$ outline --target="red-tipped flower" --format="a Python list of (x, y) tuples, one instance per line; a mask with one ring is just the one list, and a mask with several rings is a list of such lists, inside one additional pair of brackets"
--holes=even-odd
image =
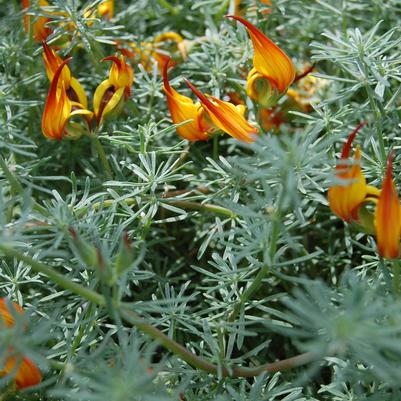
[(401, 236), (401, 207), (399, 199), (392, 177), (393, 156), (390, 153), (387, 166), (386, 175), (383, 181), (382, 188), (376, 207), (375, 214), (375, 223), (378, 251), (381, 256), (388, 259), (395, 259), (399, 257), (400, 253), (399, 247)]
[(45, 136), (51, 139), (61, 140), (66, 135), (74, 136), (74, 131), (79, 130), (79, 125), (73, 124), (69, 124), (69, 120), (76, 115), (82, 115), (87, 118), (87, 123), (92, 117), (92, 112), (84, 108), (82, 104), (72, 101), (68, 98), (64, 81), (59, 85), (60, 77), (63, 69), (70, 59), (63, 61), (56, 71), (51, 82), (51, 83), (42, 118), (42, 131)]
[(133, 83), (134, 76), (131, 67), (126, 63), (123, 54), (119, 57), (115, 56), (110, 56), (103, 59), (100, 61), (112, 61), (113, 63), (109, 73), (109, 78), (105, 80), (96, 88), (93, 99), (93, 105), (94, 111), (98, 125), (100, 126), (105, 116), (111, 112), (118, 113), (123, 104), (129, 97), (131, 93), (131, 87)]
[[(59, 85), (63, 83), (68, 96), (70, 100), (80, 103), (86, 110), (88, 106), (88, 101), (84, 90), (82, 86), (72, 75), (68, 65), (65, 65), (61, 73), (59, 81)], [(50, 81), (52, 81), (56, 72), (59, 67), (63, 62), (60, 56), (57, 55), (53, 49), (52, 50), (44, 40), (42, 44), (44, 52), (43, 53), (43, 60), (45, 65), (46, 73)]]
[(242, 104), (236, 106), (228, 102), (226, 102), (209, 95), (204, 95), (187, 80), (186, 83), (199, 99), (203, 107), (206, 111), (213, 125), (235, 138), (241, 141), (248, 142), (254, 142), (258, 133), (257, 128), (253, 126), (245, 119), (244, 114), (245, 108)]
[(167, 72), (170, 59), (163, 65), (163, 73), (164, 91), (166, 95), (168, 106), (173, 123), (177, 125), (186, 121), (188, 122), (175, 128), (176, 130), (181, 137), (190, 141), (201, 141), (208, 140), (207, 127), (204, 121), (202, 107), (199, 102), (195, 104), (192, 99), (186, 96), (181, 95), (170, 86)]
[(342, 181), (338, 184), (334, 185), (329, 188), (328, 195), (329, 206), (334, 213), (346, 222), (358, 221), (358, 209), (365, 201), (374, 200), (379, 196), (380, 191), (374, 187), (370, 186), (366, 184), (366, 179), (363, 174), (361, 169), (360, 162), (361, 153), (358, 146), (355, 152), (352, 160), (350, 154), (352, 143), (357, 133), (362, 127), (364, 123), (358, 125), (356, 129), (350, 134), (348, 139), (343, 148), (340, 161), (336, 167), (336, 178)]
[[(253, 42), (254, 52), (253, 62), (255, 70), (261, 75), (258, 78), (264, 77), (270, 84), (277, 93), (278, 97), (283, 94), (292, 83), (295, 77), (295, 69), (291, 60), (284, 51), (280, 49), (277, 45), (268, 38), (258, 29), (248, 21), (241, 17), (240, 16), (228, 15), (227, 18), (232, 18), (243, 24), (247, 29)], [(255, 78), (254, 74), (251, 78)], [(252, 92), (250, 89), (248, 92)]]

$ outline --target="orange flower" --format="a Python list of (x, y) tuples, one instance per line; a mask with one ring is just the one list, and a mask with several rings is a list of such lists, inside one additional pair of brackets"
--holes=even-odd
[(176, 127), (176, 131), (181, 137), (190, 141), (209, 140), (208, 132), (208, 127), (204, 120), (203, 116), (204, 112), (199, 102), (195, 104), (191, 98), (182, 95), (175, 91), (169, 84), (167, 71), (168, 67), (168, 61), (164, 64), (163, 73), (164, 91), (167, 97), (167, 103), (173, 123), (177, 125), (189, 120), (186, 124)]
[(350, 135), (346, 143), (343, 148), (340, 161), (342, 162), (336, 165), (336, 177), (342, 181), (342, 183), (329, 187), (328, 198), (330, 209), (340, 218), (349, 223), (353, 221), (359, 222), (358, 210), (366, 201), (375, 201), (381, 192), (374, 187), (367, 185), (366, 180), (362, 172), (360, 165), (361, 152), (358, 146), (355, 152), (353, 161), (350, 160), (350, 152), (353, 141), (358, 131), (363, 127), (364, 123), (360, 123)]
[[(33, 37), (35, 41), (40, 42), (44, 40), (52, 33), (52, 29), (51, 29), (46, 26), (50, 19), (43, 16), (39, 16), (32, 25)], [(30, 17), (27, 13), (30, 5), (30, 0), (22, 0), (23, 11), (24, 15), (24, 30), (28, 33), (30, 29)], [(50, 4), (45, 0), (39, 0), (38, 3), (39, 7), (46, 7)]]
[(110, 20), (113, 18), (114, 12), (114, 0), (107, 0), (98, 5), (98, 12), (101, 17), (106, 18)]
[[(0, 370), (0, 377), (15, 373), (15, 380), (17, 388), (21, 389), (36, 385), (40, 383), (42, 379), (41, 373), (37, 366), (27, 357), (19, 356), (10, 356), (5, 362), (3, 367)], [(7, 327), (12, 327), (15, 322), (14, 316), (17, 314), (23, 315), (23, 309), (17, 304), (13, 302), (7, 302), (6, 298), (0, 298), (0, 330), (3, 325)], [(11, 310), (9, 304), (13, 305)], [(12, 350), (10, 350), (11, 354)]]
[(226, 17), (235, 19), (245, 25), (250, 35), (254, 48), (254, 55), (253, 60), (254, 68), (269, 81), (274, 90), (277, 91), (278, 95), (282, 95), (292, 83), (295, 77), (295, 69), (293, 63), (283, 50), (282, 50), (253, 25), (243, 18), (238, 16), (229, 15)]
[(59, 86), (59, 81), (62, 71), (65, 66), (71, 59), (71, 58), (62, 62), (56, 71), (52, 79), (42, 118), (42, 131), (45, 136), (51, 139), (61, 140), (64, 136), (69, 135), (73, 137), (80, 133), (80, 125), (77, 123), (69, 123), (69, 120), (76, 115), (82, 115), (87, 118), (88, 126), (93, 113), (85, 108), (82, 104), (69, 99), (66, 91), (65, 84), (62, 80)]
[(383, 258), (394, 259), (398, 258), (400, 254), (399, 250), (399, 246), (401, 235), (401, 207), (399, 199), (392, 177), (392, 171), (393, 157), (390, 153), (387, 166), (386, 175), (383, 181), (382, 188), (376, 207), (375, 214), (375, 223), (377, 244), (379, 253)]
[[(63, 83), (68, 96), (71, 100), (80, 103), (86, 109), (88, 106), (88, 101), (84, 90), (80, 83), (72, 76), (69, 68), (66, 64), (61, 72), (59, 84)], [(64, 61), (56, 54), (54, 50), (49, 47), (45, 41), (43, 41), (42, 44), (44, 50), (43, 54), (43, 58), (47, 75), (50, 81), (52, 81), (56, 72), (59, 67)]]
[(133, 72), (130, 66), (126, 63), (123, 55), (120, 55), (120, 59), (116, 56), (110, 56), (103, 59), (100, 61), (112, 61), (113, 63), (109, 73), (109, 78), (103, 81), (96, 89), (93, 100), (93, 105), (97, 123), (100, 126), (105, 116), (113, 111), (116, 113), (119, 111), (123, 104), (129, 97), (131, 93), (131, 87), (133, 83)]
[(187, 84), (195, 94), (199, 98), (204, 109), (208, 114), (212, 123), (219, 129), (220, 129), (236, 139), (246, 142), (254, 142), (258, 132), (257, 128), (252, 125), (244, 118), (245, 106), (241, 105), (235, 106), (228, 102), (223, 101), (212, 96), (203, 94), (198, 90), (188, 81), (186, 81)]

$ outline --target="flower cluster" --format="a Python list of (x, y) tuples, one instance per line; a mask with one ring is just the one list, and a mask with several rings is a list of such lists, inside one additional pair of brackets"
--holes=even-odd
[[(22, 389), (36, 385), (40, 383), (42, 379), (41, 373), (37, 366), (28, 358), (22, 355), (16, 354), (14, 350), (8, 349), (5, 353), (4, 365), (0, 367), (0, 377), (7, 376), (13, 376), (17, 389)], [(5, 298), (0, 298), (0, 329), (14, 326), (16, 321), (16, 317), (23, 317), (24, 311), (18, 304), (9, 301)]]
[(43, 57), (48, 78), (51, 82), (49, 91), (42, 118), (42, 131), (47, 138), (59, 140), (66, 136), (73, 140), (80, 137), (84, 131), (83, 127), (78, 122), (70, 120), (75, 116), (82, 116), (86, 121), (88, 132), (93, 128), (92, 119), (94, 115), (98, 127), (102, 124), (104, 117), (118, 112), (130, 95), (130, 89), (133, 83), (133, 72), (130, 66), (126, 63), (123, 55), (107, 57), (101, 61), (112, 61), (113, 63), (109, 73), (109, 77), (96, 88), (93, 99), (94, 112), (88, 110), (88, 101), (84, 90), (80, 83), (73, 77), (67, 64), (71, 59), (63, 60), (43, 41)]
[[(72, 120), (76, 115), (85, 119), (87, 127), (86, 132), (91, 132), (93, 127), (92, 118), (95, 117), (97, 128), (101, 125), (106, 115), (110, 116), (119, 112), (130, 95), (133, 82), (133, 71), (125, 60), (125, 56), (134, 60), (139, 48), (133, 43), (129, 43), (129, 48), (116, 44), (121, 53), (121, 56), (109, 56), (100, 61), (113, 61), (109, 77), (96, 88), (93, 99), (93, 112), (88, 109), (88, 101), (83, 87), (72, 75), (67, 65), (70, 59), (63, 60), (43, 40), (43, 56), (47, 74), (51, 83), (42, 119), (42, 131), (46, 137), (59, 140), (65, 137), (72, 139), (79, 138), (85, 131), (81, 124)], [(186, 57), (186, 47), (183, 37), (173, 32), (166, 32), (155, 37), (150, 50), (139, 50), (140, 61), (145, 68), (149, 68), (149, 61), (154, 60), (162, 72), (165, 94), (173, 123), (177, 125), (177, 132), (181, 137), (190, 141), (208, 140), (212, 134), (220, 130), (239, 140), (253, 143), (259, 130), (247, 121), (244, 115), (245, 109), (244, 104), (234, 104), (200, 92), (187, 80), (187, 84), (200, 101), (196, 103), (190, 98), (180, 94), (171, 87), (168, 78), (168, 67), (176, 65), (177, 61), (158, 49), (158, 43), (173, 42), (184, 61)], [(283, 95), (294, 80), (295, 70), (292, 62), (286, 54), (260, 31), (249, 22), (241, 17), (235, 15), (226, 17), (235, 19), (244, 24), (250, 34), (254, 48), (253, 67), (248, 76), (247, 94), (262, 106), (272, 106)], [(113, 9), (112, 2), (105, 2), (100, 5), (108, 8), (109, 13), (104, 12), (103, 7), (99, 12), (103, 15), (112, 15)]]
[[(343, 148), (340, 160), (336, 168), (336, 177), (337, 183), (329, 188), (328, 195), (329, 206), (336, 215), (346, 222), (351, 224), (368, 233), (375, 233), (379, 254), (384, 257), (390, 259), (398, 258), (400, 254), (399, 247), (401, 236), (401, 207), (398, 195), (392, 177), (393, 155), (389, 154), (386, 173), (383, 181), (381, 190), (367, 184), (360, 165), (361, 151), (357, 146), (352, 159), (350, 155), (353, 139), (364, 124), (363, 122), (350, 134)], [(373, 215), (366, 207), (369, 202), (375, 206)]]
[[(169, 86), (167, 74), (167, 63), (165, 63), (163, 75), (164, 81), (164, 87), (170, 112), (173, 122), (177, 125), (189, 120), (189, 124), (177, 126), (177, 131), (180, 136), (191, 141), (205, 140), (209, 139), (209, 135), (220, 129), (237, 139), (246, 142), (251, 142), (255, 140), (258, 129), (250, 124), (244, 117), (245, 108), (244, 104), (235, 104), (223, 101), (212, 96), (203, 94), (187, 81), (189, 87), (199, 99), (201, 103), (195, 103), (188, 97), (179, 94)], [(228, 18), (236, 19), (246, 27), (250, 35), (254, 48), (253, 67), (248, 75), (247, 84), (247, 95), (261, 105), (266, 107), (275, 104), (285, 93), (294, 80), (295, 76), (295, 68), (289, 57), (275, 44), (253, 25), (242, 17), (235, 15), (229, 15)]]

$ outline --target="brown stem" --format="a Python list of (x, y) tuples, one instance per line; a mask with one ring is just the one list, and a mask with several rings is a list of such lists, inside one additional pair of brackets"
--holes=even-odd
[(316, 65), (316, 63), (313, 63), (310, 67), (306, 69), (303, 73), (299, 74), (296, 75), (294, 80), (293, 83), (295, 83), (303, 78), (309, 74), (313, 71)]

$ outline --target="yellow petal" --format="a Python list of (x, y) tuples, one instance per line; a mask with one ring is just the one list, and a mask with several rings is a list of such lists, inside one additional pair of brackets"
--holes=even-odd
[(108, 90), (113, 90), (112, 84), (110, 83), (108, 79), (107, 79), (97, 86), (93, 98), (93, 105), (94, 113), (98, 122), (100, 121), (101, 115), (105, 106), (103, 99), (105, 98), (105, 95)]
[(186, 81), (188, 85), (200, 100), (205, 110), (207, 111), (210, 118), (217, 127), (236, 139), (246, 142), (251, 142), (255, 141), (258, 130), (247, 121), (241, 112), (231, 103), (223, 101), (212, 96), (208, 97), (213, 100), (211, 101), (188, 81)]
[(366, 180), (362, 172), (360, 165), (360, 149), (358, 148), (355, 153), (353, 164), (346, 169), (348, 170), (342, 170), (341, 174), (337, 174), (337, 177), (345, 181), (343, 184), (336, 185), (329, 188), (328, 194), (329, 206), (335, 214), (347, 222), (351, 221), (355, 210), (364, 200), (367, 194)]
[(173, 124), (179, 124), (189, 120), (186, 124), (176, 127), (176, 131), (181, 137), (190, 141), (206, 140), (210, 139), (206, 131), (208, 129), (203, 126), (201, 115), (202, 111), (199, 104), (195, 104), (191, 98), (181, 95), (172, 88), (169, 83), (167, 74), (168, 62), (164, 66), (163, 71), (164, 91), (167, 97), (167, 102)]
[(358, 131), (363, 127), (364, 123), (360, 123), (349, 136), (347, 142), (344, 144), (340, 161), (336, 167), (336, 177), (344, 182), (331, 186), (328, 192), (328, 199), (331, 210), (339, 217), (348, 223), (358, 218), (357, 211), (359, 207), (364, 201), (366, 197), (375, 194), (371, 187), (366, 185), (366, 180), (362, 172), (360, 164), (361, 153), (359, 147), (355, 151), (354, 159), (350, 161), (350, 152), (353, 141)]
[(109, 20), (113, 18), (114, 12), (114, 0), (107, 0), (98, 5), (98, 12), (101, 17), (109, 19)]
[(103, 120), (107, 114), (111, 113), (119, 104), (122, 100), (125, 92), (125, 88), (119, 88), (112, 96), (107, 102), (104, 108), (101, 116), (101, 120)]
[(277, 89), (280, 94), (284, 93), (294, 80), (295, 76), (295, 69), (293, 63), (284, 51), (282, 50), (253, 25), (242, 17), (233, 15), (235, 16), (226, 16), (235, 19), (245, 25), (250, 35), (254, 48), (254, 54), (253, 63), (256, 70), (270, 80)]
[(71, 77), (70, 83), (70, 87), (74, 92), (76, 96), (76, 101), (82, 105), (86, 110), (88, 106), (88, 102), (87, 97), (83, 88), (81, 84), (73, 77)]
[(126, 88), (128, 96), (130, 95), (130, 89), (133, 83), (133, 71), (130, 66), (126, 63), (123, 55), (120, 55), (120, 58), (113, 56), (108, 56), (100, 61), (112, 61), (113, 63), (109, 73), (109, 82), (113, 85), (115, 90), (116, 90), (122, 87)]
[[(43, 53), (43, 60), (45, 65), (46, 73), (50, 82), (53, 78), (58, 68), (64, 61), (57, 55), (53, 49), (52, 50), (44, 40), (42, 44), (44, 52)], [(63, 69), (60, 78), (64, 83), (67, 90), (70, 86), (71, 74), (69, 67), (66, 65)]]
[(247, 94), (250, 98), (254, 100), (259, 104), (264, 107), (269, 107), (276, 103), (278, 99), (277, 92), (271, 82), (269, 78), (267, 78), (256, 70), (254, 67), (248, 74), (247, 83)]
[[(79, 103), (70, 100), (67, 95), (64, 82), (61, 81), (61, 85), (59, 85), (60, 77), (63, 69), (70, 59), (67, 59), (59, 66), (55, 73), (51, 83), (42, 118), (42, 131), (45, 136), (51, 139), (61, 140), (65, 134), (65, 128), (68, 121), (72, 115), (79, 114), (84, 114), (88, 116), (90, 112), (83, 112), (77, 113), (72, 110), (73, 106), (80, 109), (84, 109), (83, 105)], [(87, 117), (88, 125), (90, 125), (90, 119)]]

